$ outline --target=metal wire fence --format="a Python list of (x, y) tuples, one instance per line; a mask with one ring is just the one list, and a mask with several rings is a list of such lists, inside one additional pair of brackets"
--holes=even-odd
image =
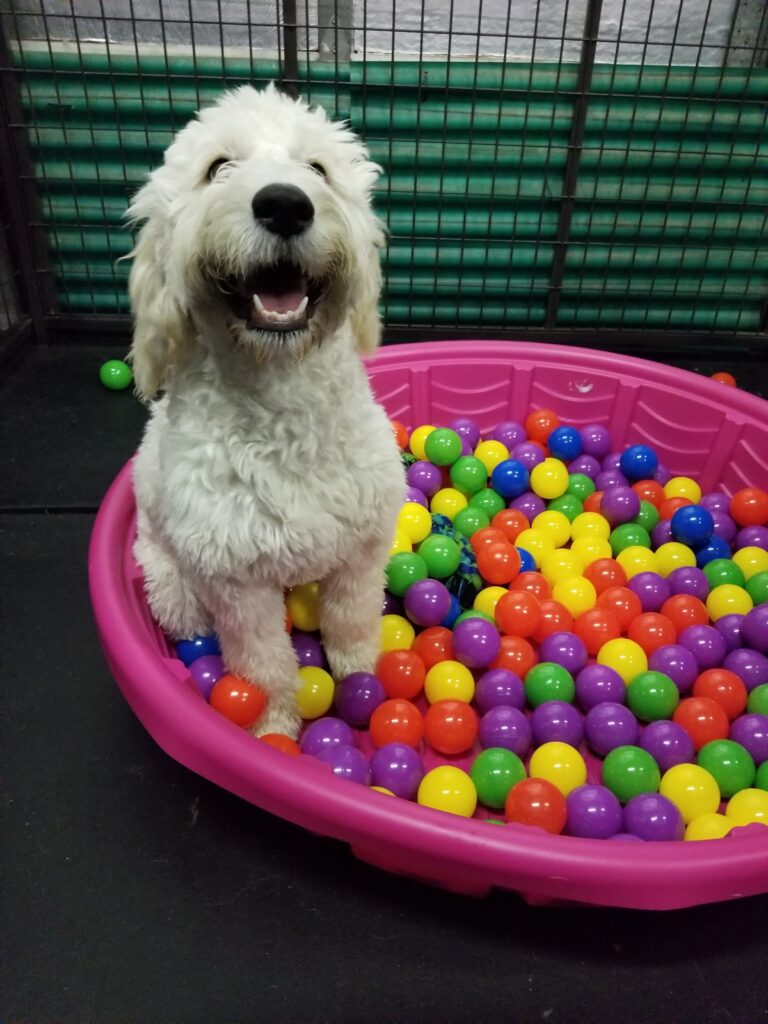
[(131, 245), (121, 220), (131, 194), (159, 159), (174, 131), (225, 87), (273, 80), (353, 123), (385, 170), (375, 201), (390, 230), (382, 311), (390, 337), (485, 334), (658, 344), (768, 340), (768, 7), (760, 0), (135, 0), (0, 0), (0, 139), (1, 157), (0, 332), (31, 318), (38, 331), (73, 333), (127, 324), (126, 265), (117, 261)]

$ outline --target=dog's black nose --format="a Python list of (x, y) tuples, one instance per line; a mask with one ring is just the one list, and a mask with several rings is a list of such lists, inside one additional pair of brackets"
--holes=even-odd
[(314, 217), (314, 207), (308, 196), (296, 186), (282, 184), (271, 184), (258, 191), (252, 199), (252, 208), (255, 218), (271, 232), (284, 238), (288, 238), (302, 233), (311, 223)]

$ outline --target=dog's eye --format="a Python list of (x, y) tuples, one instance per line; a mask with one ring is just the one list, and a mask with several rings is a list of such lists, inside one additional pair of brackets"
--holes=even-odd
[(216, 158), (209, 167), (206, 173), (206, 177), (208, 181), (213, 181), (222, 167), (232, 162), (226, 158)]
[(327, 179), (328, 175), (326, 170), (324, 166), (318, 162), (310, 162), (309, 164), (310, 168), (322, 177)]

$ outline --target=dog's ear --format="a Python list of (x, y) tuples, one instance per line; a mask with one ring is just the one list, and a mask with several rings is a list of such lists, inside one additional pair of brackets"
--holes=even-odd
[(371, 215), (372, 227), (372, 237), (366, 253), (361, 259), (358, 269), (356, 292), (351, 317), (352, 330), (360, 353), (372, 353), (378, 346), (381, 340), (381, 323), (378, 306), (381, 288), (381, 276), (380, 251), (385, 243), (385, 235), (380, 222)]

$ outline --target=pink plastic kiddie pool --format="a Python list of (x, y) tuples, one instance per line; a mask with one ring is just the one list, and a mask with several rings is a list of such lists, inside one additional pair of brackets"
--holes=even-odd
[[(768, 829), (758, 825), (739, 830), (726, 839), (700, 842), (618, 843), (551, 835), (523, 826), (496, 827), (394, 799), (337, 778), (313, 757), (289, 757), (248, 735), (211, 709), (192, 685), (187, 668), (172, 655), (144, 600), (141, 576), (131, 554), (136, 520), (129, 464), (112, 484), (97, 516), (90, 549), (90, 588), (97, 625), (109, 665), (127, 701), (157, 743), (178, 762), (252, 803), (315, 832), (345, 840), (357, 856), (380, 867), (464, 893), (485, 894), (494, 886), (519, 892), (532, 902), (566, 901), (666, 910), (768, 891)], [(637, 359), (567, 347), (524, 343), (455, 342), (398, 346), (381, 350), (367, 363), (375, 391), (391, 416), (412, 427), (424, 423), (445, 424), (458, 414), (472, 416), (484, 431), (505, 419), (521, 419), (534, 408), (552, 408), (568, 424), (605, 423), (617, 447), (628, 441), (650, 443), (673, 474), (696, 477), (705, 492), (719, 487), (729, 493), (748, 485), (768, 485), (768, 403), (698, 375)]]

